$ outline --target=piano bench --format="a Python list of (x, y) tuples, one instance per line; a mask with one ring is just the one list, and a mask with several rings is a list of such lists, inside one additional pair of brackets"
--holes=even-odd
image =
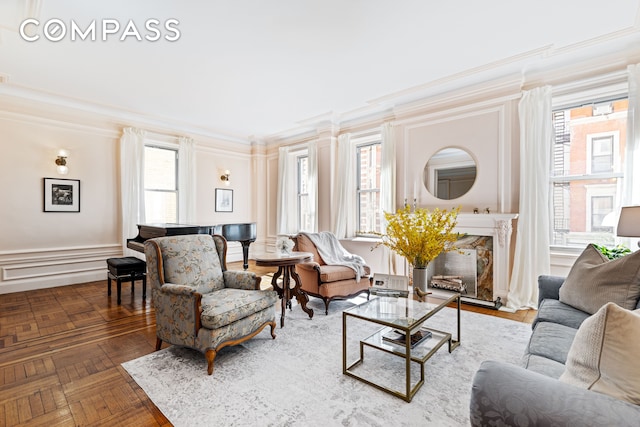
[(108, 273), (108, 296), (111, 296), (111, 279), (116, 280), (117, 286), (117, 304), (121, 305), (121, 283), (131, 281), (132, 291), (133, 294), (134, 288), (135, 280), (140, 279), (142, 280), (143, 292), (142, 296), (144, 301), (146, 298), (146, 262), (134, 257), (124, 257), (122, 258), (111, 258), (107, 259)]

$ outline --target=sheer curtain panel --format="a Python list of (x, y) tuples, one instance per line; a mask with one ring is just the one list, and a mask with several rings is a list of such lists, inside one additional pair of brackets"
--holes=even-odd
[(334, 232), (338, 239), (353, 237), (355, 235), (356, 227), (355, 201), (356, 197), (355, 174), (355, 151), (351, 143), (351, 133), (346, 133), (338, 137), (337, 163), (336, 174), (334, 180), (336, 187), (335, 189)]
[(179, 137), (178, 163), (179, 161), (178, 170), (179, 178), (178, 182), (179, 208), (179, 223), (192, 224), (195, 219), (195, 208), (196, 204), (195, 200), (196, 190), (195, 160), (194, 149), (194, 139), (187, 137)]
[(628, 159), (625, 164), (625, 175), (622, 206), (640, 205), (640, 164), (640, 64), (628, 65), (629, 102), (627, 126), (627, 134), (625, 158)]
[(295, 234), (296, 230), (296, 225), (295, 204), (291, 202), (292, 196), (293, 186), (291, 185), (292, 173), (289, 156), (289, 147), (279, 147), (279, 158), (277, 200), (277, 231), (278, 235), (288, 235)]
[[(386, 229), (386, 222), (384, 218), (384, 212), (395, 212), (396, 208), (396, 153), (395, 130), (391, 123), (383, 123), (381, 130), (381, 181), (380, 185), (381, 215), (381, 225), (383, 234)], [(396, 270), (395, 260), (396, 258), (393, 252), (386, 247), (378, 248), (384, 251), (384, 257), (389, 267), (389, 274), (395, 274)]]
[(519, 218), (517, 228), (517, 237), (513, 268), (507, 305), (513, 309), (537, 308), (538, 289), (537, 284), (537, 277), (542, 274), (549, 274), (550, 268), (549, 180), (553, 131), (552, 133), (551, 86), (544, 86), (524, 92), (519, 105), (520, 140), (520, 181)]
[(315, 140), (308, 143), (308, 193), (309, 211), (313, 232), (318, 232), (318, 152), (317, 141)]
[(145, 219), (144, 176), (144, 141), (146, 134), (144, 130), (132, 128), (124, 128), (120, 143), (120, 159), (121, 171), (120, 169), (122, 220), (122, 233), (121, 237), (123, 250), (123, 255), (141, 257), (139, 253), (131, 250), (126, 247), (126, 239), (137, 236), (137, 224), (144, 223)]

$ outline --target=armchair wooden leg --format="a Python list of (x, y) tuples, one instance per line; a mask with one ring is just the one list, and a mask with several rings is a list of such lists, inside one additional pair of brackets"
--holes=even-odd
[(207, 371), (208, 375), (212, 375), (214, 367), (214, 360), (216, 356), (216, 351), (211, 349), (210, 349), (205, 352), (205, 356), (208, 363)]
[(159, 338), (157, 338), (156, 341), (156, 351), (159, 351), (161, 348), (162, 344), (162, 340)]
[(276, 337), (275, 333), (276, 323), (274, 322), (270, 322), (269, 324), (271, 329), (271, 333), (272, 339), (275, 339)]

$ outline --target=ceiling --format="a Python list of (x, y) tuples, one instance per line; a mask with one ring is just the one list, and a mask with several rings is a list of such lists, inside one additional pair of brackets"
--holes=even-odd
[[(144, 120), (170, 124), (171, 128), (207, 132), (239, 141), (305, 131), (321, 120), (340, 120), (367, 114), (420, 97), (510, 75), (520, 75), (552, 65), (640, 45), (640, 0), (548, 0), (526, 1), (500, 0), (437, 2), (421, 0), (133, 0), (0, 0), (0, 93), (48, 99), (67, 104), (79, 103), (85, 108), (131, 114)], [(62, 20), (69, 33), (56, 43), (46, 38), (42, 28), (52, 17)], [(97, 21), (96, 40), (69, 40), (72, 21), (84, 31), (93, 20)], [(28, 27), (27, 35), (41, 35), (35, 42), (24, 41), (18, 30), (25, 17), (36, 17), (41, 25)], [(146, 40), (145, 22), (152, 17), (160, 21), (161, 38), (157, 41)], [(120, 31), (103, 41), (101, 24), (111, 18), (121, 25)], [(176, 19), (180, 37), (171, 43), (162, 37), (176, 35), (161, 26), (170, 19)], [(143, 40), (138, 42), (133, 34), (120, 41), (128, 21), (132, 20)]]

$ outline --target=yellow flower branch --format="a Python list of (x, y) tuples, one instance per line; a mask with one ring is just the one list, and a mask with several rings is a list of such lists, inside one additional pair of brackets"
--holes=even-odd
[(454, 244), (459, 239), (459, 234), (453, 231), (457, 223), (457, 215), (460, 208), (455, 208), (449, 211), (436, 208), (430, 211), (421, 207), (412, 211), (409, 205), (392, 213), (385, 212), (384, 215), (387, 222), (386, 233), (373, 233), (383, 239), (372, 250), (382, 245), (389, 248), (405, 258), (414, 268), (423, 268), (441, 253), (457, 249)]

